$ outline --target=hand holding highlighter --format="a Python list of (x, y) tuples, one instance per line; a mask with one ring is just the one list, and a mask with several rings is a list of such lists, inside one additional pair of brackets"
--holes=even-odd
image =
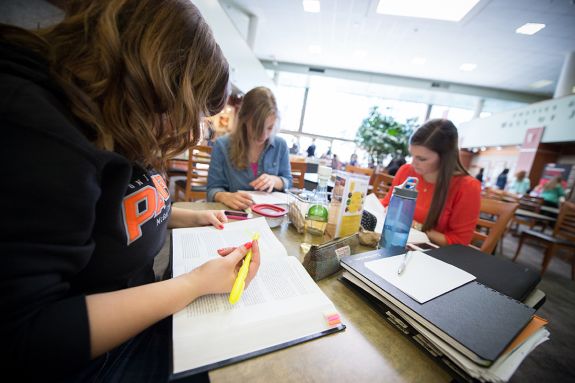
[(246, 255), (240, 268), (237, 276), (229, 296), (229, 302), (234, 305), (240, 298), (243, 292), (245, 285), (245, 280), (248, 274), (250, 264), (252, 256), (252, 251), (253, 241), (259, 239), (259, 233), (256, 233), (252, 238), (248, 252)]

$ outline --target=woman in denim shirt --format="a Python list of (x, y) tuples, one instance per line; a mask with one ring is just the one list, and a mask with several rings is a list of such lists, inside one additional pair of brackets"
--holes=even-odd
[(213, 148), (208, 175), (207, 194), (208, 201), (220, 202), (234, 209), (244, 209), (253, 204), (250, 195), (242, 190), (257, 190), (270, 192), (274, 190), (282, 191), (291, 187), (292, 179), (289, 158), (289, 152), (286, 142), (281, 138), (273, 135), (278, 115), (278, 110), (274, 95), (268, 88), (258, 87), (249, 91), (245, 96), (238, 114), (237, 126), (234, 132), (216, 140)]

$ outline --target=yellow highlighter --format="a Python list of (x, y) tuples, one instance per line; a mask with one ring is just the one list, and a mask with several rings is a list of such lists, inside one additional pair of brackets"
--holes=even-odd
[[(248, 251), (240, 268), (237, 276), (229, 296), (229, 302), (234, 305), (240, 298), (243, 292), (245, 284), (245, 280), (247, 276), (252, 256), (252, 247)], [(252, 238), (252, 245), (255, 240), (259, 239), (259, 233), (256, 233)]]

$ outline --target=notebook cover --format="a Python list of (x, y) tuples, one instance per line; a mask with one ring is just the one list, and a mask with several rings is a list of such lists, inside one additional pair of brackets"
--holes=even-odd
[[(343, 267), (359, 277), (365, 279), (396, 300), (406, 308), (397, 307), (423, 324), (430, 330), (447, 341), (455, 347), (462, 348), (475, 356), (476, 362), (487, 366), (496, 359), (530, 320), (535, 310), (475, 281), (462, 286), (423, 304), (419, 303), (385, 280), (364, 266), (365, 262), (374, 260), (384, 256), (379, 251), (374, 251), (343, 258), (341, 262)], [(409, 310), (419, 316), (412, 315)]]
[(427, 254), (475, 275), (477, 281), (491, 288), (519, 301), (523, 301), (534, 289), (540, 281), (540, 274), (537, 272), (525, 266), (513, 262), (507, 259), (495, 256), (489, 255), (468, 246), (458, 245), (451, 245), (427, 251)]

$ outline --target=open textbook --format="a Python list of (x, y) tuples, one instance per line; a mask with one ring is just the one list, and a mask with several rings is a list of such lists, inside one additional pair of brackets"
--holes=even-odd
[(218, 256), (216, 250), (223, 247), (238, 246), (248, 241), (256, 231), (260, 234), (259, 242), (261, 261), (259, 272), (244, 292), (239, 302), (233, 305), (228, 302), (228, 294), (208, 295), (198, 299), (173, 316), (173, 379), (209, 370), (345, 329), (333, 304), (310, 277), (296, 257), (288, 256), (286, 250), (270, 229), (263, 217), (239, 222), (228, 223), (223, 230), (207, 227), (180, 229), (174, 229), (172, 233), (172, 260), (174, 277), (187, 272), (209, 260)]

